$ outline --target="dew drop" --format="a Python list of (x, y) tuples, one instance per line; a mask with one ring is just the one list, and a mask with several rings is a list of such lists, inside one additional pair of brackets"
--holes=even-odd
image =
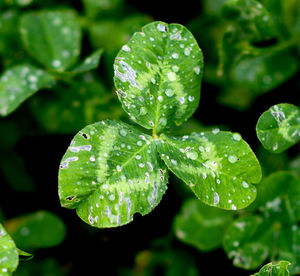
[(168, 79), (172, 82), (176, 80), (176, 74), (173, 72), (168, 72), (167, 75)]
[(187, 152), (187, 157), (192, 160), (196, 160), (198, 157), (198, 153), (194, 151), (191, 151)]
[(215, 192), (214, 195), (214, 203), (215, 205), (219, 203), (220, 199), (218, 193)]
[(231, 154), (228, 158), (228, 161), (231, 163), (235, 163), (238, 159), (236, 156), (232, 155)]
[(174, 95), (174, 91), (172, 89), (168, 88), (169, 89), (166, 89), (165, 93), (168, 97), (172, 97)]
[(233, 139), (236, 141), (240, 141), (241, 139), (241, 138), (240, 134), (236, 133), (233, 134)]
[(121, 129), (120, 131), (120, 135), (125, 137), (127, 135), (127, 131), (125, 129)]

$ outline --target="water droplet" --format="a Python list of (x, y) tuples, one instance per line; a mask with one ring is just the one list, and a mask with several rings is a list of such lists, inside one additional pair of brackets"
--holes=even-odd
[(187, 56), (189, 56), (191, 52), (192, 49), (189, 47), (184, 49), (184, 54)]
[(194, 101), (194, 96), (189, 96), (188, 99), (190, 102)]
[(238, 159), (236, 156), (232, 155), (231, 154), (228, 158), (228, 161), (231, 163), (235, 163)]
[(196, 74), (199, 75), (200, 71), (200, 67), (198, 67), (200, 66), (196, 67), (193, 69)]
[(146, 115), (148, 111), (147, 110), (145, 107), (141, 107), (140, 110), (140, 114), (141, 116)]
[(172, 89), (168, 88), (169, 89), (166, 89), (165, 93), (168, 97), (172, 97), (174, 95), (174, 91)]
[(173, 53), (172, 56), (174, 59), (178, 59), (179, 56), (178, 53)]
[(110, 194), (108, 198), (109, 198), (110, 201), (114, 201), (115, 199), (115, 195), (114, 194)]
[(173, 159), (171, 159), (171, 163), (176, 166), (177, 165), (177, 161)]
[(243, 181), (242, 184), (243, 187), (245, 188), (249, 188), (249, 184), (247, 182)]
[(116, 168), (117, 171), (120, 172), (122, 171), (122, 167), (119, 165), (117, 165)]
[(240, 141), (241, 139), (241, 138), (240, 134), (236, 133), (233, 134), (233, 139), (237, 141)]
[(162, 32), (166, 32), (167, 27), (166, 26), (159, 23), (157, 26), (158, 30)]
[(174, 72), (178, 72), (179, 71), (179, 67), (175, 65), (173, 67), (172, 65), (172, 69)]
[(140, 160), (141, 159), (141, 155), (136, 155), (135, 159), (136, 157), (136, 160)]
[(176, 74), (173, 72), (168, 72), (167, 75), (168, 79), (172, 82), (176, 80)]
[(52, 65), (52, 66), (56, 68), (61, 66), (61, 61), (59, 60), (53, 60)]
[(122, 50), (126, 52), (130, 52), (130, 47), (129, 49), (128, 45), (124, 45), (122, 48)]
[(127, 135), (127, 131), (125, 129), (121, 129), (120, 131), (120, 135), (125, 137)]
[(196, 160), (198, 157), (198, 153), (194, 151), (191, 151), (187, 152), (187, 157), (192, 160)]
[(220, 199), (218, 193), (215, 192), (214, 195), (214, 203), (215, 205), (219, 203)]
[(179, 100), (180, 104), (184, 104), (185, 100), (184, 97), (180, 97)]
[(157, 98), (159, 102), (162, 102), (163, 101), (163, 97), (162, 96), (158, 96), (158, 98)]

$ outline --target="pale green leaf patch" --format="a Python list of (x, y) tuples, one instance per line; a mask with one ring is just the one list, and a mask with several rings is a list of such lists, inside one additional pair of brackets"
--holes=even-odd
[(175, 217), (174, 226), (174, 230), (176, 235), (178, 239), (199, 249), (203, 251), (207, 251), (215, 249), (221, 245), (225, 231), (231, 222), (233, 218), (233, 214), (232, 212), (212, 207), (205, 205), (200, 201), (196, 199), (190, 199), (185, 201), (183, 205), (180, 213)]
[(20, 30), (24, 46), (31, 55), (35, 59), (46, 67), (58, 71), (64, 71), (76, 62), (80, 53), (81, 31), (79, 22), (74, 12), (69, 10), (55, 11), (45, 11), (31, 12), (23, 15), (20, 22)]
[(4, 72), (0, 79), (0, 116), (7, 116), (12, 112), (23, 102), (32, 95), (39, 90), (43, 88), (49, 87), (54, 84), (55, 81), (53, 77), (45, 71), (28, 64), (24, 65), (18, 65)]
[(278, 263), (270, 263), (263, 266), (258, 273), (253, 274), (252, 276), (289, 276), (290, 274), (288, 268), (288, 267), (290, 264), (290, 262), (286, 261), (281, 261)]
[(237, 210), (247, 206), (256, 198), (256, 189), (253, 184), (258, 183), (261, 178), (261, 169), (258, 161), (247, 143), (241, 137), (238, 133), (225, 132), (215, 129), (210, 132), (195, 133), (189, 136), (176, 137), (172, 137), (162, 134), (158, 144), (158, 151), (170, 170), (178, 177), (186, 183), (200, 200), (209, 205), (225, 209)]
[(124, 109), (134, 121), (146, 128), (153, 129), (158, 133), (175, 125), (179, 125), (190, 117), (194, 112), (198, 106), (200, 95), (200, 88), (203, 70), (203, 58), (202, 53), (194, 37), (184, 26), (177, 24), (168, 24), (161, 22), (153, 22), (143, 27), (141, 32), (135, 33), (128, 43), (123, 46), (116, 58), (114, 66), (115, 74), (114, 80), (118, 95)]
[(16, 246), (14, 242), (7, 232), (4, 227), (0, 223), (0, 275), (12, 275), (12, 272), (17, 268), (19, 261), (18, 256), (18, 252)]
[(270, 151), (274, 153), (279, 153), (289, 148), (300, 140), (300, 112), (299, 108), (291, 104), (279, 104), (273, 106), (267, 111), (262, 114), (257, 123), (256, 129), (257, 135), (260, 141), (265, 148)]
[(168, 173), (167, 169), (158, 156), (155, 142), (151, 137), (140, 132), (133, 127), (121, 122), (110, 121), (106, 120), (87, 126), (75, 136), (61, 162), (59, 174), (59, 195), (62, 206), (76, 210), (79, 217), (89, 224), (96, 227), (113, 227), (123, 225), (132, 221), (134, 213), (148, 214), (160, 201), (167, 188)]

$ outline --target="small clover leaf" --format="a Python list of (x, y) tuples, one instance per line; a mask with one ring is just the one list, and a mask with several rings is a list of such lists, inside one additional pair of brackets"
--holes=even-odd
[(237, 219), (227, 230), (224, 238), (223, 245), (228, 257), (233, 259), (233, 265), (246, 269), (257, 269), (268, 257), (273, 261), (281, 259), (291, 262), (290, 272), (293, 274), (300, 272), (299, 261), (299, 253), (298, 248), (300, 244), (300, 229), (298, 224), (300, 220), (300, 209), (298, 204), (300, 193), (300, 179), (292, 173), (283, 171), (279, 171), (268, 176), (259, 186), (259, 195), (254, 204), (256, 210), (256, 214), (245, 215)]
[(278, 263), (270, 263), (263, 266), (258, 273), (253, 274), (252, 276), (289, 276), (290, 274), (288, 268), (288, 266), (291, 264), (287, 261), (281, 261)]
[(158, 133), (175, 125), (179, 125), (190, 117), (194, 112), (198, 106), (200, 95), (200, 87), (203, 70), (203, 58), (202, 53), (195, 39), (192, 35), (184, 26), (177, 24), (168, 24), (161, 22), (155, 22), (147, 25), (142, 28), (142, 32), (135, 33), (129, 42), (123, 46), (116, 58), (114, 67), (115, 73), (114, 79), (118, 95), (124, 109), (132, 119), (144, 127), (149, 129), (153, 129)]
[(260, 166), (254, 154), (246, 142), (236, 133), (226, 132), (216, 129), (210, 132), (203, 132), (199, 134), (193, 134), (189, 136), (177, 137), (170, 137), (166, 135), (161, 135), (161, 139), (158, 145), (158, 151), (170, 170), (187, 184), (199, 199), (209, 205), (221, 208), (234, 210), (243, 208), (249, 205), (256, 198), (256, 187), (251, 183), (258, 183), (261, 178), (261, 171)]
[(231, 222), (233, 218), (232, 212), (227, 211), (205, 205), (196, 199), (189, 199), (184, 202), (181, 211), (176, 217), (174, 223), (174, 227), (177, 238), (186, 243), (194, 246), (199, 249), (203, 251), (207, 251), (212, 250), (218, 247), (222, 244), (224, 233), (227, 228)]
[(61, 202), (64, 207), (77, 210), (77, 214), (86, 222), (93, 226), (100, 227), (114, 227), (129, 223), (137, 212), (143, 215), (148, 214), (160, 201), (167, 188), (168, 173), (166, 168), (158, 156), (155, 142), (151, 137), (140, 132), (133, 127), (121, 122), (111, 121), (103, 121), (86, 127), (76, 135), (61, 162), (59, 176), (59, 193)]
[(299, 108), (291, 104), (279, 104), (273, 106), (267, 111), (262, 114), (257, 123), (256, 129), (257, 135), (260, 141), (265, 148), (270, 151), (274, 153), (279, 153), (289, 148), (300, 140), (300, 112)]
[(39, 90), (46, 87), (53, 85), (55, 81), (53, 77), (45, 71), (28, 64), (24, 65), (18, 65), (4, 72), (0, 79), (0, 116), (7, 116), (12, 112), (23, 102), (28, 98)]
[(44, 10), (39, 12), (31, 12), (22, 16), (20, 24), (20, 30), (25, 48), (34, 58), (46, 67), (58, 71), (63, 71), (68, 68), (76, 62), (80, 53), (81, 29), (77, 18), (73, 11), (69, 10), (59, 11), (48, 11)]

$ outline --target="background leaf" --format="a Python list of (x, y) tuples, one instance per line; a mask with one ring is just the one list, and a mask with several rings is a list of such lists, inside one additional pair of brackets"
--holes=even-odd
[(203, 67), (203, 58), (202, 53), (196, 41), (192, 35), (184, 26), (177, 24), (168, 24), (161, 22), (153, 22), (143, 27), (141, 32), (135, 33), (129, 42), (123, 46), (116, 58), (114, 67), (115, 71), (115, 84), (119, 98), (125, 111), (128, 113), (132, 120), (149, 129), (153, 128), (158, 133), (175, 125), (179, 125), (190, 117), (198, 107), (200, 96), (200, 89)]
[(182, 241), (186, 243), (194, 246), (202, 251), (207, 251), (215, 249), (221, 245), (225, 231), (231, 222), (234, 215), (231, 212), (212, 207), (202, 204), (199, 200), (195, 199), (190, 199), (185, 201), (183, 205), (180, 213), (175, 217), (174, 226), (175, 233), (177, 237)]
[(168, 173), (166, 168), (157, 155), (155, 143), (150, 136), (144, 135), (133, 127), (121, 122), (111, 121), (103, 121), (86, 127), (75, 136), (61, 162), (59, 174), (59, 195), (62, 206), (72, 209), (76, 208), (78, 216), (89, 224), (96, 227), (115, 227), (131, 222), (135, 213), (146, 215), (158, 204), (167, 188)]
[(53, 214), (47, 211), (42, 210), (37, 212), (25, 215), (11, 219), (5, 222), (5, 225), (8, 231), (15, 241), (18, 247), (28, 251), (40, 248), (44, 248), (56, 246), (61, 243), (64, 239), (66, 234), (66, 229), (64, 224), (62, 220)]
[(43, 88), (48, 87), (54, 84), (54, 80), (53, 76), (42, 70), (38, 68), (28, 64), (24, 65), (19, 65), (14, 67), (4, 72), (0, 79), (0, 116), (6, 116), (15, 110), (20, 104), (39, 90)]
[(44, 10), (39, 12), (31, 12), (22, 16), (20, 24), (20, 30), (25, 48), (35, 59), (46, 67), (58, 71), (63, 71), (75, 63), (80, 53), (81, 32), (79, 23), (74, 12), (70, 10), (58, 11), (48, 11)]

